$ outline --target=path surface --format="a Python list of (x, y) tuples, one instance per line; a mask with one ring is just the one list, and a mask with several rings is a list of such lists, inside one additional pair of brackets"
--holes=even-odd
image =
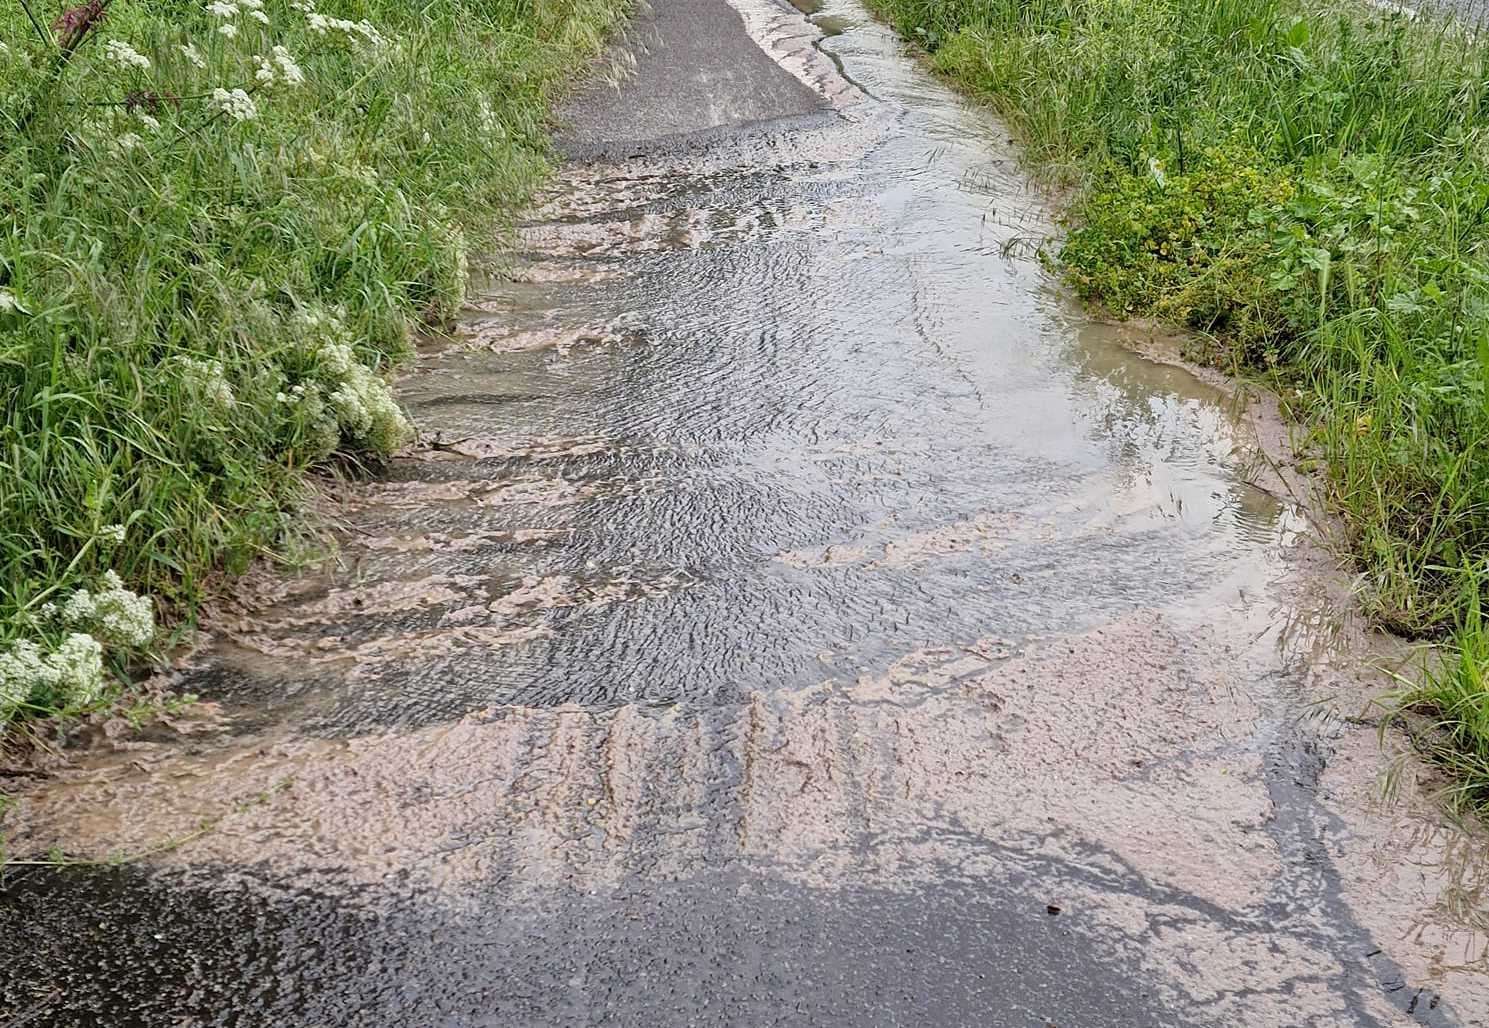
[(853, 2), (808, 15), (766, 0), (659, 0), (632, 33), (635, 77), (575, 102), (562, 181), (525, 230), (521, 266), (479, 290), (456, 343), (429, 348), (401, 388), (426, 433), (424, 445), (341, 498), (346, 558), (334, 574), (274, 584), (218, 613), (215, 639), (179, 677), (223, 707), (225, 723), (97, 754), (82, 768), (19, 797), (6, 822), (19, 852), (143, 853), (123, 869), (13, 870), (0, 901), (0, 1024), (21, 1013), (29, 1025), (659, 1025), (1333, 1026), (1489, 1024), (1476, 846), (1415, 802), (1384, 809), (1374, 800), (1385, 759), (1361, 713), (1371, 657), (1332, 573), (1255, 454), (1246, 405), (1176, 366), (1137, 357), (1116, 331), (1087, 321), (1056, 289), (1025, 245), (1052, 228), (999, 125), (929, 77)]

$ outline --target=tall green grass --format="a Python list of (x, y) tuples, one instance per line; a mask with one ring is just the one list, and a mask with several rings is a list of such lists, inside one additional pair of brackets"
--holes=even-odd
[(871, 0), (899, 29), (931, 50), (937, 67), (994, 104), (1020, 130), (1033, 162), (1075, 189), (1059, 260), (1079, 292), (1119, 313), (1157, 317), (1208, 333), (1225, 345), (1220, 356), (1269, 374), (1295, 416), (1312, 428), (1334, 505), (1347, 522), (1370, 613), (1384, 626), (1412, 637), (1447, 637), (1451, 658), (1408, 698), (1439, 719), (1440, 756), (1459, 770), (1462, 795), (1489, 803), (1489, 656), (1481, 613), (1489, 578), (1489, 46), (1465, 20), (1321, 0)]
[(183, 616), (214, 577), (274, 551), (301, 496), (305, 471), (331, 460), (373, 460), (397, 448), (411, 432), (382, 375), (408, 352), (411, 328), (445, 318), (461, 303), (472, 247), (494, 240), (546, 171), (545, 115), (556, 87), (598, 45), (628, 0), (317, 0), (112, 0), (67, 11), (38, 0), (0, 0), (0, 726), (17, 714), (79, 710), (108, 700), (109, 680), (152, 644), (140, 618)]

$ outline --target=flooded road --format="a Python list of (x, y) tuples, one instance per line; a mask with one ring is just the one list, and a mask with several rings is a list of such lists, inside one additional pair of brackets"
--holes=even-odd
[(1154, 341), (1086, 319), (1030, 254), (1052, 226), (1002, 127), (926, 74), (888, 33), (848, 0), (798, 10), (765, 0), (659, 0), (632, 30), (630, 78), (596, 86), (570, 108), (569, 164), (524, 231), (518, 265), (476, 289), (455, 341), (429, 345), (400, 387), (424, 438), (378, 479), (341, 490), (341, 564), (331, 573), (265, 584), (220, 609), (177, 683), (222, 706), (223, 725), (104, 749), (16, 798), (4, 821), (14, 853), (131, 858), (122, 867), (14, 868), (0, 899), (0, 1025), (673, 1025), (1325, 1026), (1489, 1024), (1481, 842), (1442, 822), (1403, 764), (1401, 802), (1380, 803), (1380, 776), (1402, 743), (1388, 732), (1383, 754), (1366, 706), (1379, 658), (1266, 451), (1265, 411), (1213, 381), (1133, 351)]

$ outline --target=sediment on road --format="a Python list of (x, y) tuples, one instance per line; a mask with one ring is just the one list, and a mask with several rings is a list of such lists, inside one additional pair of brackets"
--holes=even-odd
[(207, 5), (83, 4), (48, 25), (25, 3), (0, 7), (0, 291), (0, 728), (20, 718), (93, 712), (119, 701), (123, 669), (145, 663), (204, 597), (255, 560), (284, 552), (301, 512), (307, 472), (380, 460), (413, 433), (382, 377), (411, 351), (411, 329), (444, 321), (461, 305), (469, 264), (485, 255), (548, 170), (547, 111), (569, 75), (586, 63), (629, 6), (626, 0), (577, 0), (560, 5), (464, 0), (433, 6), (300, 0), (225, 0)]
[(936, 68), (997, 107), (1023, 137), (1029, 162), (1071, 190), (1066, 234), (1054, 256), (1078, 292), (1119, 316), (1154, 317), (1197, 330), (1214, 344), (1207, 357), (1235, 371), (1263, 375), (1307, 434), (1305, 463), (1321, 471), (1326, 501), (1344, 520), (1366, 610), (1378, 625), (1411, 638), (1446, 640), (1442, 660), (1432, 660), (1405, 696), (1406, 704), (1428, 715), (1427, 747), (1457, 774), (1454, 795), (1481, 804), (1489, 799), (1489, 640), (1480, 611), (1489, 579), (1489, 306), (1486, 302), (1489, 177), (1483, 156), (1489, 121), (1489, 47), (1452, 15), (1324, 0), (1173, 0), (1162, 4), (872, 0), (877, 10), (927, 50)]

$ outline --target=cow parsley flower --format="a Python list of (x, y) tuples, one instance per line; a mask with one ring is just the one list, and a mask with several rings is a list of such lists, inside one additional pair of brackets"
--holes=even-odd
[(197, 401), (208, 403), (220, 409), (232, 408), (236, 401), (232, 388), (225, 375), (221, 361), (205, 361), (182, 355), (173, 359), (182, 369), (182, 380)]
[(108, 639), (121, 645), (138, 648), (148, 645), (154, 637), (155, 631), (153, 608), (150, 599), (125, 588), (119, 576), (111, 570), (103, 575), (105, 589), (96, 595), (94, 603), (94, 617), (101, 632)]
[(110, 642), (129, 647), (140, 648), (151, 642), (155, 633), (153, 605), (148, 597), (137, 594), (126, 588), (118, 574), (110, 570), (103, 575), (102, 588), (95, 593), (83, 587), (76, 590), (60, 608), (61, 621), (72, 627), (93, 629)]
[(482, 95), (478, 99), (477, 105), (480, 125), (484, 132), (497, 138), (503, 138), (505, 134), (505, 128), (496, 112), (491, 105), (486, 96)]
[(254, 77), (266, 87), (279, 83), (289, 86), (298, 86), (304, 83), (304, 75), (302, 70), (283, 46), (274, 46), (272, 58), (267, 58), (262, 55), (254, 55), (254, 59), (259, 65)]
[(136, 111), (136, 116), (140, 122), (152, 131), (159, 131), (161, 124), (158, 119), (143, 110)]
[(225, 37), (231, 39), (236, 37), (238, 33), (237, 27), (231, 23), (225, 23), (216, 30)]
[(101, 527), (98, 532), (99, 539), (114, 545), (122, 544), (126, 536), (126, 527), (122, 524), (109, 524)]
[(143, 139), (135, 132), (124, 132), (114, 137), (110, 144), (110, 151), (117, 156), (121, 156), (126, 153), (141, 145)]
[(21, 309), (20, 304), (14, 293), (7, 289), (0, 288), (0, 313), (7, 313), (19, 311)]
[(390, 454), (412, 435), (412, 429), (387, 384), (364, 365), (354, 363), (340, 386), (327, 398), (346, 439), (382, 454)]
[(93, 617), (95, 609), (95, 601), (90, 591), (85, 588), (79, 588), (63, 603), (60, 609), (60, 617), (63, 622), (70, 625), (78, 625), (86, 623)]
[(229, 90), (219, 87), (212, 91), (212, 104), (233, 119), (240, 122), (254, 119), (258, 112), (255, 102), (247, 92), (240, 88)]
[(311, 10), (307, 12), (307, 23), (311, 30), (321, 35), (328, 35), (333, 32), (340, 32), (348, 38), (360, 37), (373, 47), (379, 47), (386, 43), (384, 39), (372, 24), (365, 20), (353, 23), (349, 20), (327, 16)]
[(239, 5), (233, 0), (213, 0), (205, 6), (207, 11), (215, 17), (229, 20), (235, 17), (239, 12)]
[(319, 352), (320, 373), (338, 379), (346, 376), (357, 362), (351, 347), (344, 343), (331, 343), (322, 347)]
[(304, 81), (304, 72), (283, 45), (276, 45), (273, 49), (274, 60), (280, 71), (280, 76), (285, 83), (292, 86), (302, 85)]
[(103, 691), (102, 645), (88, 633), (73, 633), (53, 652), (46, 654), (34, 640), (19, 640), (0, 656), (0, 712), (8, 715), (38, 691), (49, 693), (54, 700), (86, 704), (94, 702)]
[(179, 47), (179, 49), (188, 62), (198, 69), (204, 69), (207, 67), (205, 59), (193, 44), (188, 43)]
[(102, 646), (93, 636), (83, 633), (72, 633), (47, 660), (57, 677), (53, 688), (80, 704), (92, 704), (101, 696), (104, 684)]
[(114, 38), (106, 43), (103, 51), (105, 58), (125, 68), (133, 67), (142, 70), (148, 70), (151, 66), (149, 59), (136, 51), (129, 44)]
[(0, 725), (10, 719), (18, 708), (28, 700), (31, 689), (31, 682), (21, 672), (21, 667), (16, 651), (23, 643), (16, 643), (10, 651), (0, 656)]

